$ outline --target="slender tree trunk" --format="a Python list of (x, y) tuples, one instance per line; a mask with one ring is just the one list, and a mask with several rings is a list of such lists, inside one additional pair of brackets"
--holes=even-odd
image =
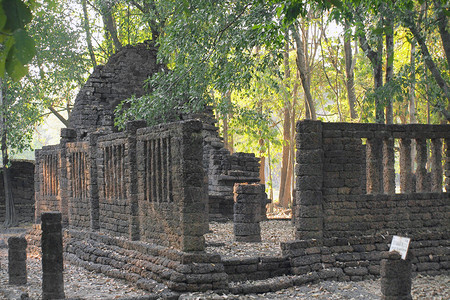
[[(378, 40), (377, 47), (377, 51), (374, 51), (369, 45), (365, 35), (359, 35), (360, 42), (360, 46), (363, 50), (371, 62), (373, 70), (374, 85), (374, 89), (376, 92), (376, 89), (383, 86), (383, 79), (382, 72), (383, 74), (382, 57), (383, 41), (380, 37)], [(377, 96), (375, 99), (376, 110), (375, 108), (375, 118), (377, 123), (384, 123), (384, 107)]]
[[(223, 117), (223, 131), (224, 147), (230, 151), (230, 153), (233, 153), (234, 149), (233, 148), (233, 138), (232, 134), (229, 133), (229, 126), (228, 122), (230, 117), (231, 117), (229, 113), (227, 111)], [(231, 103), (231, 91), (227, 91), (223, 96), (225, 101), (228, 103)]]
[(226, 113), (223, 117), (223, 137), (224, 147), (227, 149), (229, 149), (228, 140), (228, 124), (227, 115)]
[[(290, 165), (289, 163), (290, 172), (288, 169), (288, 173), (291, 176), (287, 178), (290, 182), (290, 190), (291, 208), (294, 200), (294, 195), (295, 179), (294, 181), (295, 176), (294, 172), (295, 160), (295, 149), (296, 141), (295, 143), (296, 129), (296, 115), (297, 98), (299, 97), (298, 92), (298, 81), (296, 80), (293, 87), (293, 99), (292, 103), (291, 124), (291, 132), (290, 155)], [(296, 75), (298, 80), (298, 71)]]
[(109, 4), (103, 4), (100, 9), (104, 25), (111, 38), (113, 42), (114, 46), (116, 52), (120, 50), (122, 47), (122, 45), (119, 40), (118, 37), (116, 25), (114, 19), (112, 15), (112, 8), (107, 5)]
[[(260, 170), (259, 175), (261, 185), (266, 183), (265, 176), (265, 151), (263, 151), (265, 146), (265, 142), (260, 131), (259, 147), (260, 147), (259, 151), (260, 163)], [(258, 109), (261, 114), (262, 112), (262, 102), (261, 98), (258, 102)]]
[(5, 199), (5, 217), (4, 226), (8, 228), (17, 225), (17, 222), (12, 191), (11, 176), (9, 168), (9, 161), (7, 145), (7, 139), (6, 112), (7, 107), (3, 92), (3, 82), (1, 77), (0, 79), (0, 119), (1, 141), (1, 146), (3, 169), (3, 176)]
[[(260, 153), (260, 169), (259, 176), (261, 185), (266, 183), (265, 178), (265, 159), (266, 159), (263, 152), (261, 150)], [(260, 139), (259, 142), (261, 148), (264, 147), (264, 140), (262, 139)]]
[(434, 3), (436, 11), (437, 20), (439, 31), (443, 45), (444, 51), (445, 52), (448, 66), (450, 67), (450, 33), (448, 29), (449, 28), (448, 15), (445, 13), (448, 12), (448, 5), (447, 8), (443, 8), (441, 2), (438, 0), (433, 0)]
[(82, 0), (83, 13), (84, 17), (84, 23), (83, 21), (84, 28), (86, 35), (86, 39), (88, 47), (90, 58), (94, 68), (97, 66), (95, 55), (92, 45), (91, 33), (89, 23), (86, 0)]
[(306, 65), (304, 49), (304, 44), (301, 38), (296, 23), (291, 28), (296, 45), (297, 57), (296, 61), (297, 67), (299, 71), (303, 89), (305, 94), (305, 109), (306, 113), (305, 118), (307, 119), (311, 119), (315, 120), (316, 118), (315, 106), (314, 105), (310, 89), (309, 76)]
[[(354, 79), (354, 74), (355, 60), (354, 62), (352, 52), (351, 41), (350, 37), (344, 37), (344, 45), (345, 59), (346, 81), (347, 97), (349, 105), (350, 112), (350, 116), (352, 121), (357, 119), (356, 106), (356, 99)], [(348, 23), (345, 23), (345, 30), (346, 32), (350, 29)]]
[(280, 175), (280, 183), (279, 198), (279, 202), (282, 207), (287, 208), (290, 199), (287, 195), (286, 190), (288, 168), (289, 162), (290, 140), (290, 127), (291, 123), (290, 118), (290, 99), (289, 88), (290, 90), (289, 82), (290, 78), (289, 57), (288, 37), (287, 36), (284, 54), (284, 62), (285, 76), (284, 76), (286, 92), (284, 96), (284, 105), (283, 114), (284, 118), (283, 123), (283, 139), (284, 141), (282, 149), (282, 163)]
[(273, 184), (272, 171), (271, 156), (270, 147), (270, 143), (267, 143), (268, 155), (269, 178), (270, 184), (270, 188), (269, 192), (270, 198), (272, 202), (270, 206), (270, 211), (272, 214), (273, 210), (274, 201)]
[[(394, 44), (393, 27), (390, 21), (387, 27), (388, 27), (388, 31), (385, 36), (386, 46), (386, 71), (385, 82), (386, 84), (392, 80), (393, 76), (393, 71), (394, 49)], [(393, 100), (391, 97), (388, 101), (386, 108), (386, 124), (393, 124)]]
[[(418, 29), (414, 21), (415, 20), (410, 20), (407, 25), (421, 49), (423, 58), (427, 67), (430, 71), (432, 75), (441, 89), (445, 98), (450, 102), (450, 90), (446, 82), (442, 76), (440, 71), (433, 60), (425, 40), (421, 33)], [(450, 111), (443, 108), (439, 111), (444, 115), (448, 122), (450, 122)]]
[(69, 127), (69, 121), (65, 118), (56, 110), (51, 106), (48, 107), (51, 112), (65, 125), (63, 126)]
[(410, 74), (411, 80), (409, 92), (409, 115), (410, 123), (417, 123), (416, 113), (415, 92), (415, 83), (416, 79), (415, 72), (415, 41), (411, 41), (411, 49), (410, 53), (411, 57), (410, 56), (411, 76)]

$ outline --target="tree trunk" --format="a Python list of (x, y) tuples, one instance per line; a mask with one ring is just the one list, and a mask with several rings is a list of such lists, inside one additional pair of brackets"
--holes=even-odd
[[(356, 107), (356, 99), (354, 79), (354, 72), (355, 62), (353, 59), (351, 43), (351, 39), (348, 37), (344, 37), (344, 45), (345, 59), (346, 81), (347, 95), (350, 111), (351, 121), (357, 119)], [(349, 25), (345, 22), (345, 31), (349, 30)]]
[[(230, 115), (227, 111), (223, 117), (223, 131), (224, 147), (229, 150), (231, 154), (232, 154), (234, 150), (233, 147), (233, 136), (229, 133), (229, 129), (228, 122)], [(223, 97), (226, 102), (231, 104), (231, 91), (227, 91), (223, 96)]]
[(296, 77), (297, 79), (294, 84), (293, 89), (292, 111), (291, 114), (291, 132), (290, 155), (290, 161), (288, 173), (288, 179), (290, 183), (290, 187), (289, 192), (290, 190), (291, 207), (293, 207), (293, 201), (295, 201), (295, 195), (294, 191), (295, 185), (295, 170), (294, 172), (295, 160), (296, 130), (296, 115), (297, 98), (299, 97), (298, 92), (298, 71)]
[(122, 45), (119, 40), (117, 32), (116, 25), (111, 12), (112, 8), (110, 7), (106, 4), (103, 4), (100, 9), (104, 25), (111, 38), (113, 42), (114, 46), (116, 52), (120, 50), (122, 47)]
[(417, 123), (416, 113), (415, 94), (415, 83), (416, 79), (415, 72), (415, 41), (411, 41), (411, 49), (410, 53), (411, 57), (410, 56), (411, 76), (410, 74), (411, 80), (409, 92), (409, 116), (410, 122), (411, 124), (416, 123)]
[[(360, 35), (359, 38), (360, 42), (360, 46), (363, 50), (371, 62), (373, 70), (374, 84), (374, 89), (376, 92), (376, 89), (383, 86), (382, 67), (382, 57), (383, 41), (380, 37), (378, 40), (377, 47), (377, 51), (375, 51), (370, 47), (368, 43), (365, 35)], [(383, 106), (378, 97), (375, 97), (375, 106), (376, 104), (375, 118), (377, 123), (384, 123), (384, 110)]]
[(64, 126), (69, 127), (69, 121), (65, 118), (56, 110), (51, 106), (48, 107), (52, 114), (53, 113), (64, 125)]
[(283, 117), (284, 115), (283, 126), (283, 139), (284, 141), (282, 149), (282, 164), (280, 174), (280, 183), (279, 198), (279, 202), (282, 207), (287, 208), (290, 200), (288, 195), (285, 191), (287, 182), (288, 174), (289, 157), (290, 147), (290, 131), (291, 131), (290, 127), (291, 123), (290, 118), (291, 102), (290, 104), (289, 83), (290, 76), (289, 59), (289, 54), (288, 37), (286, 40), (284, 55), (284, 62), (285, 76), (284, 76), (286, 92), (284, 96), (284, 109)]
[(445, 9), (438, 0), (434, 0), (435, 9), (436, 9), (437, 20), (439, 31), (443, 45), (444, 51), (445, 52), (448, 66), (450, 67), (450, 33), (448, 30), (448, 16), (446, 13), (446, 9), (448, 13), (448, 7)]
[(84, 17), (84, 24), (83, 22), (85, 33), (86, 33), (86, 37), (90, 58), (94, 68), (97, 66), (95, 55), (92, 45), (91, 35), (88, 16), (86, 0), (82, 0), (83, 13)]
[[(394, 44), (393, 27), (390, 21), (387, 26), (388, 30), (385, 36), (386, 46), (386, 71), (385, 82), (386, 84), (393, 79), (393, 71), (394, 49)], [(386, 108), (386, 124), (393, 124), (393, 99), (389, 98)]]
[[(419, 31), (414, 21), (415, 20), (410, 20), (407, 25), (421, 49), (423, 58), (427, 67), (436, 81), (442, 91), (445, 98), (450, 102), (450, 91), (448, 86), (432, 58), (427, 45), (425, 39)], [(450, 112), (442, 108), (441, 113), (444, 115), (448, 122), (450, 122)]]
[[(260, 170), (259, 175), (261, 185), (266, 183), (265, 176), (265, 151), (263, 151), (263, 150), (265, 146), (265, 141), (262, 136), (261, 131), (259, 133), (260, 136), (259, 143)], [(260, 98), (258, 102), (258, 109), (261, 114), (262, 112), (262, 99)]]
[(227, 150), (229, 148), (228, 141), (228, 124), (227, 115), (226, 113), (223, 117), (223, 138), (224, 146)]
[[(260, 170), (259, 175), (261, 185), (266, 183), (265, 178), (265, 159), (264, 152), (263, 154), (260, 150)], [(262, 139), (259, 140), (260, 146), (261, 147), (263, 147), (264, 143), (264, 140)]]
[(270, 210), (269, 212), (273, 213), (274, 198), (273, 187), (272, 168), (271, 160), (270, 143), (267, 144), (268, 154), (268, 161), (269, 177), (270, 187), (269, 192), (269, 196), (272, 202), (270, 206)]
[(3, 167), (3, 176), (5, 199), (5, 217), (4, 226), (8, 228), (12, 227), (17, 225), (17, 222), (12, 191), (11, 177), (9, 167), (9, 160), (7, 146), (7, 138), (6, 113), (7, 107), (5, 99), (3, 97), (3, 82), (1, 77), (0, 80), (0, 119), (1, 141), (1, 147)]
[(291, 28), (296, 45), (297, 57), (296, 62), (298, 70), (299, 71), (303, 89), (305, 94), (305, 119), (311, 119), (316, 120), (316, 115), (315, 108), (311, 94), (309, 80), (308, 81), (309, 76), (306, 65), (305, 58), (304, 48), (304, 44), (301, 38), (296, 23)]

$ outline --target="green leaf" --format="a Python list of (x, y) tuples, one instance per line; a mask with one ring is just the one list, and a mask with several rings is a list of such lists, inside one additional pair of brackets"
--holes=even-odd
[(18, 58), (17, 59), (15, 48), (12, 48), (9, 52), (6, 62), (5, 66), (9, 76), (15, 81), (18, 81), (24, 76), (28, 73), (28, 68), (22, 64)]
[(1, 3), (2, 1), (0, 0), (0, 31), (2, 31), (4, 26), (5, 26), (7, 18), (7, 17), (3, 9), (3, 7)]
[(36, 53), (34, 41), (28, 34), (25, 30), (21, 29), (14, 31), (14, 37), (16, 42), (15, 45), (16, 50), (15, 54), (21, 63), (24, 65), (31, 61), (31, 60), (34, 56)]
[(13, 32), (17, 29), (24, 28), (26, 24), (30, 23), (32, 16), (30, 9), (20, 0), (2, 0), (2, 5), (5, 13), (7, 17), (6, 22), (4, 29)]
[(3, 78), (5, 73), (5, 67), (8, 56), (12, 46), (14, 45), (14, 38), (10, 36), (4, 36), (2, 37), (7, 37), (1, 41), (0, 39), (1, 44), (3, 45), (3, 49), (1, 49), (0, 54), (0, 77)]

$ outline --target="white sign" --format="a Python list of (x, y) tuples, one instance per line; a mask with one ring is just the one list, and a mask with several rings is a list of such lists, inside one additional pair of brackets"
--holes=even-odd
[(406, 257), (410, 241), (410, 238), (397, 236), (393, 236), (392, 242), (389, 251), (392, 252), (390, 251), (395, 251), (401, 254), (401, 258), (405, 261)]

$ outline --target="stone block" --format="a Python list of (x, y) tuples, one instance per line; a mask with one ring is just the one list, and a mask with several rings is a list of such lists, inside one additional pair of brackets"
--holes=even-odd
[(264, 185), (260, 184), (240, 184), (238, 183), (234, 185), (233, 192), (237, 194), (252, 194), (257, 195), (261, 194), (265, 192), (265, 188)]
[(323, 200), (322, 192), (317, 190), (297, 190), (296, 193), (296, 200), (298, 203), (299, 207), (301, 206), (322, 205), (322, 198)]
[(296, 225), (298, 229), (306, 231), (321, 231), (323, 228), (323, 219), (321, 218), (316, 217), (312, 218), (305, 218), (305, 217), (298, 220), (297, 219)]
[(301, 151), (297, 150), (296, 155), (296, 163), (301, 164), (321, 164), (323, 160), (324, 153), (322, 149), (317, 149), (319, 150), (303, 150)]
[(260, 234), (260, 224), (258, 223), (235, 223), (234, 226), (234, 232), (235, 236), (258, 235)]
[(236, 235), (235, 237), (235, 241), (240, 242), (261, 242), (261, 236), (260, 234), (257, 234), (253, 235)]

